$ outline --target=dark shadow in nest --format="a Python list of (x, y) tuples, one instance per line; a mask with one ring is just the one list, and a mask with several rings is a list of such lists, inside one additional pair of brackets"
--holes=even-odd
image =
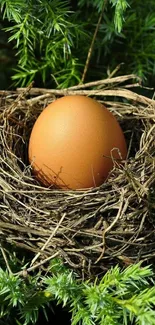
[[(128, 160), (121, 169), (116, 165), (107, 182), (100, 187), (84, 191), (64, 191), (45, 188), (34, 178), (28, 164), (28, 141), (33, 124), (45, 105), (45, 101), (29, 106), (26, 97), (22, 103), (18, 103), (13, 113), (7, 116), (10, 132), (7, 136), (7, 142), (11, 144), (11, 153), (7, 153), (11, 161), (6, 157), (5, 161), (11, 164), (11, 168), (2, 162), (3, 169), (7, 170), (7, 174), (1, 176), (5, 182), (1, 196), (2, 202), (1, 227), (4, 236), (9, 242), (32, 251), (40, 260), (49, 259), (58, 253), (67, 263), (71, 268), (76, 269), (79, 273), (88, 277), (106, 272), (109, 267), (119, 263), (122, 267), (140, 260), (146, 262), (155, 257), (155, 239), (153, 223), (149, 213), (148, 202), (148, 191), (153, 183), (154, 166), (152, 157), (153, 139), (153, 111), (154, 101), (148, 103), (146, 99), (141, 98), (142, 103), (138, 101), (124, 103), (104, 102), (116, 116), (125, 134), (127, 144), (130, 149)], [(5, 159), (6, 151), (1, 144), (3, 154)], [(5, 191), (7, 185), (9, 190)]]

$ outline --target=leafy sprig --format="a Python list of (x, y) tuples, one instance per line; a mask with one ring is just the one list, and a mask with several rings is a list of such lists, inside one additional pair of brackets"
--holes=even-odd
[(50, 293), (59, 303), (63, 303), (64, 306), (68, 306), (72, 312), (72, 325), (75, 325), (79, 323), (83, 325), (93, 325), (97, 324), (112, 325), (128, 325), (134, 323), (138, 325), (153, 325), (155, 314), (154, 308), (155, 304), (155, 290), (154, 283), (150, 284), (153, 274), (150, 267), (141, 267), (139, 263), (128, 267), (123, 271), (117, 266), (108, 271), (103, 277), (101, 281), (96, 281), (93, 283), (89, 281), (79, 282), (74, 273), (67, 270), (63, 273), (54, 266), (55, 271), (53, 277), (44, 280), (47, 285), (46, 294)]
[[(5, 31), (10, 34), (9, 38), (9, 42), (14, 42), (18, 61), (18, 66), (14, 71), (16, 72), (13, 77), (16, 85), (20, 84), (22, 86), (28, 84), (35, 79), (37, 75), (41, 75), (43, 83), (53, 76), (59, 86), (61, 86), (61, 84), (66, 87), (70, 84), (71, 79), (79, 80), (79, 70), (74, 68), (78, 63), (78, 59), (72, 52), (78, 44), (77, 42), (79, 37), (83, 37), (87, 38), (87, 34), (82, 30), (81, 26), (76, 23), (74, 18), (74, 14), (69, 7), (69, 1), (51, 0), (28, 0), (30, 1), (20, 0), (16, 1), (12, 0), (0, 0), (1, 10), (3, 17), (8, 19), (11, 23), (11, 26), (5, 28)], [(62, 70), (61, 78), (57, 78), (57, 74), (59, 74)], [(67, 66), (69, 61), (70, 64), (69, 71)]]
[(117, 30), (119, 34), (122, 30), (124, 18), (124, 14), (126, 10), (129, 6), (129, 3), (125, 0), (110, 0), (110, 4), (111, 3), (113, 7), (115, 7), (114, 21), (116, 32)]
[(45, 304), (47, 307), (49, 301), (40, 289), (38, 276), (33, 277), (29, 276), (26, 279), (10, 273), (6, 270), (5, 271), (0, 268), (0, 319), (5, 319), (5, 317), (8, 317), (8, 321), (13, 318), (13, 324), (18, 323), (22, 320), (22, 325), (26, 325), (31, 323), (35, 324), (38, 318), (38, 314), (41, 307), (46, 315)]
[[(25, 273), (21, 277), (21, 272), (14, 274), (10, 271), (0, 268), (0, 323), (3, 323), (4, 319), (11, 325), (13, 324), (22, 325), (36, 324), (38, 319), (40, 310), (42, 309), (47, 319), (47, 309), (51, 306), (52, 302), (61, 304), (68, 309), (72, 316), (72, 325), (99, 325), (103, 324), (108, 325), (130, 325), (134, 324), (139, 325), (154, 325), (155, 309), (155, 297), (154, 274), (150, 266), (143, 267), (139, 264), (132, 265), (123, 270), (116, 266), (110, 269), (100, 280), (97, 278), (93, 281), (92, 280), (82, 281), (76, 272), (66, 267), (60, 259), (53, 259), (50, 264), (47, 275), (42, 276), (40, 272), (29, 274)], [(24, 269), (26, 268), (25, 259), (21, 262), (14, 256), (9, 262), (12, 268), (15, 263)]]

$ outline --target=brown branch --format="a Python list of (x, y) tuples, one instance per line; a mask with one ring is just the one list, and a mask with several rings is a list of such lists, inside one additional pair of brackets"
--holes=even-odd
[(101, 13), (99, 17), (97, 25), (94, 33), (90, 47), (88, 53), (86, 62), (83, 73), (81, 82), (83, 83), (87, 72), (90, 61), (90, 60), (92, 53), (94, 44), (99, 28), (103, 14), (107, 3), (107, 0), (104, 0), (104, 1)]
[(52, 256), (50, 256), (36, 264), (32, 266), (27, 269), (22, 270), (22, 271), (15, 273), (14, 274), (14, 275), (23, 276), (27, 275), (28, 273), (32, 271), (41, 266), (50, 260), (58, 256), (59, 254), (59, 252), (54, 253)]
[[(30, 94), (36, 95), (40, 93), (41, 92), (47, 95), (43, 97), (46, 98), (50, 97), (49, 93), (50, 94), (53, 95), (53, 94), (58, 96), (75, 95), (79, 95), (96, 96), (100, 96), (104, 97), (109, 96), (120, 97), (132, 100), (140, 103), (147, 104), (155, 104), (155, 100), (151, 99), (141, 95), (139, 95), (129, 90), (121, 88), (120, 89), (110, 90), (79, 90), (75, 91), (71, 90), (60, 90), (52, 89), (46, 90), (48, 89), (42, 89), (34, 88), (30, 90)], [(34, 100), (30, 99), (26, 101), (28, 104), (32, 104)]]
[[(131, 75), (125, 75), (114, 77), (113, 78), (109, 77), (108, 78), (90, 82), (84, 84), (80, 84), (70, 87), (62, 89), (53, 89), (41, 88), (37, 88), (33, 87), (29, 92), (31, 94), (35, 94), (36, 92), (41, 94), (44, 93), (50, 93), (56, 90), (57, 92), (64, 91), (76, 90), (83, 89), (90, 87), (98, 86), (102, 85), (103, 86), (107, 84), (120, 83), (127, 81), (131, 79), (138, 79), (136, 80), (140, 81), (140, 79), (137, 75), (133, 74), (129, 74)], [(24, 88), (20, 87), (22, 88), (16, 88), (17, 92), (22, 92), (26, 90), (28, 88)], [(4, 93), (2, 90), (2, 94)], [(1, 90), (0, 93), (1, 95)], [(11, 95), (11, 92), (10, 93)]]
[(122, 194), (120, 198), (120, 204), (117, 215), (116, 216), (113, 221), (108, 227), (104, 229), (103, 234), (103, 248), (101, 253), (97, 260), (96, 259), (95, 264), (97, 264), (103, 256), (105, 252), (105, 244), (106, 246), (105, 237), (106, 233), (110, 231), (117, 222), (126, 209), (128, 204), (128, 201), (126, 201), (125, 206), (123, 209), (124, 197), (124, 191), (123, 189)]
[(64, 219), (66, 215), (66, 213), (64, 213), (61, 218), (57, 225), (50, 236), (49, 237), (45, 243), (42, 247), (40, 252), (37, 253), (37, 254), (33, 259), (31, 263), (31, 267), (32, 266), (41, 254), (42, 250), (43, 252), (53, 237), (56, 233), (59, 227)]

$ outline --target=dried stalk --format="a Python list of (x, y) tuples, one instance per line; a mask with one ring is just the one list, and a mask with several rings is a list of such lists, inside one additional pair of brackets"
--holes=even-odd
[(103, 15), (105, 9), (107, 4), (107, 0), (104, 0), (100, 16), (99, 17), (97, 25), (95, 29), (95, 30), (92, 40), (88, 53), (86, 62), (83, 73), (81, 81), (83, 83), (85, 79), (86, 75), (89, 65), (91, 57), (92, 54), (95, 41), (99, 28)]

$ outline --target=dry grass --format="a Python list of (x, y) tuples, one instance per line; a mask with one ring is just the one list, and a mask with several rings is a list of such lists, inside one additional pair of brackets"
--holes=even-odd
[[(124, 266), (137, 261), (151, 261), (155, 256), (155, 241), (154, 204), (151, 197), (155, 180), (155, 101), (137, 94), (130, 90), (134, 80), (138, 81), (134, 75), (130, 75), (103, 80), (62, 90), (36, 89), (32, 87), (25, 89), (18, 89), (14, 92), (0, 91), (0, 146), (1, 150), (0, 163), (0, 207), (1, 211), (0, 222), (0, 228), (1, 240), (31, 251), (35, 254), (29, 269), (37, 267), (55, 256), (61, 256), (70, 266), (86, 276), (104, 272), (112, 265), (119, 263)], [(107, 106), (115, 115), (123, 128), (128, 144), (128, 158), (123, 168), (115, 166), (107, 182), (97, 188), (90, 189), (86, 191), (63, 191), (43, 187), (34, 179), (27, 161), (27, 146), (30, 133), (34, 122), (39, 114), (46, 105), (57, 97), (66, 94), (84, 94), (96, 98)]]

